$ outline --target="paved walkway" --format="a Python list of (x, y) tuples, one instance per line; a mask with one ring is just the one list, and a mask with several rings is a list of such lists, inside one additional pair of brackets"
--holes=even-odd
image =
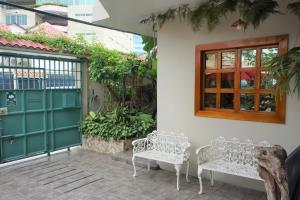
[(186, 183), (184, 177), (182, 177), (181, 191), (176, 192), (176, 177), (174, 173), (163, 170), (152, 170), (149, 172), (142, 168), (138, 168), (138, 177), (132, 178), (132, 166), (125, 163), (112, 160), (110, 156), (103, 155), (78, 149), (70, 152), (66, 152), (7, 167), (0, 169), (0, 200), (88, 200), (158, 200), (223, 200), (265, 200), (266, 198), (263, 193), (237, 187), (217, 182), (215, 187), (210, 187), (208, 181), (204, 180), (204, 187), (206, 193), (201, 196), (197, 194), (199, 187), (197, 179), (191, 176), (191, 183)]

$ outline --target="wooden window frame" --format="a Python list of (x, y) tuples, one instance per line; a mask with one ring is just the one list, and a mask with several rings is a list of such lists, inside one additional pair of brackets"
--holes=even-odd
[[(252, 112), (238, 110), (236, 105), (240, 106), (240, 80), (240, 71), (247, 70), (240, 68), (240, 53), (236, 52), (236, 60), (234, 88), (234, 110), (220, 109), (210, 109), (204, 108), (204, 95), (205, 86), (204, 77), (205, 73), (203, 69), (205, 68), (204, 57), (205, 53), (216, 51), (226, 51), (231, 49), (235, 51), (241, 51), (241, 49), (255, 49), (257, 50), (262, 47), (269, 46), (271, 47), (276, 46), (278, 49), (278, 54), (281, 55), (288, 51), (288, 35), (280, 35), (276, 36), (272, 36), (250, 39), (236, 40), (217, 43), (204, 44), (197, 45), (195, 49), (195, 96), (194, 109), (195, 116), (229, 119), (261, 122), (278, 123), (285, 124), (286, 104), (286, 96), (284, 95), (280, 97), (275, 96), (276, 107), (275, 112), (259, 112), (256, 105), (256, 110)], [(265, 68), (260, 66), (261, 60), (261, 56), (260, 52), (255, 52), (260, 56), (256, 56), (256, 64), (259, 63), (256, 70), (256, 78), (255, 89), (251, 89), (255, 91), (255, 104), (259, 104), (259, 93), (270, 93), (270, 91), (263, 92), (263, 89), (258, 89), (260, 81), (260, 73)], [(218, 106), (218, 101), (220, 101), (220, 96), (216, 100)], [(219, 58), (217, 62), (221, 62)], [(220, 63), (216, 64), (220, 66)], [(256, 90), (260, 90), (257, 93)]]

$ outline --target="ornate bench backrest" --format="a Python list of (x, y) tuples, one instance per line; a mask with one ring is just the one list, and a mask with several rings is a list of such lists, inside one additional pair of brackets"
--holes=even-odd
[(182, 134), (182, 135), (169, 134), (163, 133), (165, 132), (160, 133), (157, 131), (153, 131), (152, 133), (148, 134), (147, 139), (147, 150), (153, 150), (166, 153), (182, 155), (186, 149), (190, 146), (190, 144), (187, 137)]
[(226, 162), (230, 162), (245, 165), (256, 166), (256, 163), (254, 155), (255, 155), (255, 147), (257, 146), (261, 146), (266, 147), (271, 146), (268, 142), (264, 141), (256, 144), (251, 140), (249, 139), (242, 142), (236, 138), (230, 139), (232, 140), (226, 140), (223, 136), (211, 141), (211, 152), (210, 150), (211, 155), (211, 159), (221, 159), (225, 161)]

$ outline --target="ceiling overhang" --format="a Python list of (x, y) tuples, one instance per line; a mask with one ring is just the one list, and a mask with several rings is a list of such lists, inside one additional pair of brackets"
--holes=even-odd
[(106, 10), (109, 16), (109, 18), (101, 20), (95, 21), (94, 23), (110, 28), (117, 29), (122, 31), (152, 36), (153, 35), (152, 24), (141, 24), (140, 21), (148, 17), (153, 13), (158, 13), (163, 12), (170, 8), (175, 8), (180, 5), (188, 3), (192, 5), (200, 2), (203, 0), (99, 0), (103, 6)]

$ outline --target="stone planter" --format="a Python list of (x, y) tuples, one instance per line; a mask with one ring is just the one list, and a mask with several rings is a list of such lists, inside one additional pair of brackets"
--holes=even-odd
[(126, 151), (132, 148), (131, 142), (133, 141), (131, 140), (123, 140), (117, 141), (110, 139), (112, 140), (107, 141), (103, 140), (98, 137), (88, 136), (83, 136), (82, 141), (82, 147), (83, 149), (101, 153), (109, 154), (113, 154), (121, 152)]

